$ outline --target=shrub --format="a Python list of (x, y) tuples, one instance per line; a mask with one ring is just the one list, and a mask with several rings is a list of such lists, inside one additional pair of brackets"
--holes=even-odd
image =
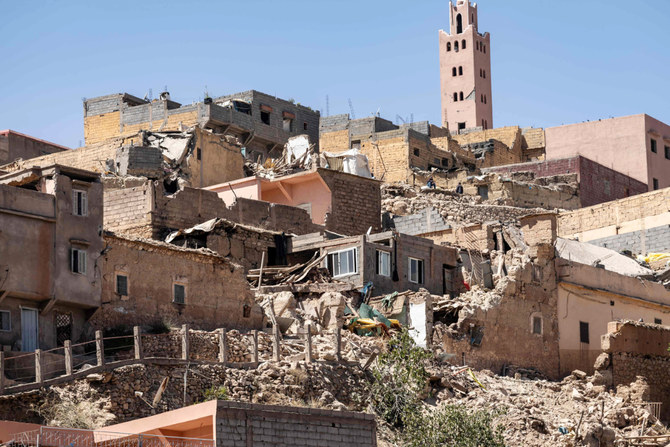
[(225, 386), (212, 386), (212, 387), (204, 391), (203, 396), (203, 402), (207, 401), (216, 400), (229, 400), (228, 391)]
[(79, 382), (67, 388), (52, 388), (50, 393), (43, 403), (38, 407), (33, 407), (33, 411), (40, 415), (48, 426), (87, 429), (95, 429), (103, 427), (116, 418), (109, 410), (111, 406), (111, 398), (101, 396), (86, 382)]

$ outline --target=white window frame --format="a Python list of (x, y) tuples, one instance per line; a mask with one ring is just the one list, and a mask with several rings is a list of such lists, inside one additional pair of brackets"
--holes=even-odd
[[(74, 246), (70, 248), (70, 264), (71, 272), (84, 275), (86, 274), (87, 266), (87, 253), (85, 249)], [(77, 257), (77, 270), (75, 270), (75, 264), (74, 260), (76, 255)]]
[[(415, 284), (425, 284), (424, 264), (424, 260), (418, 258), (408, 257), (408, 281)], [(413, 260), (417, 262), (417, 278), (413, 279), (412, 276), (412, 264)]]
[[(0, 315), (4, 313), (8, 314), (9, 318), (8, 316), (9, 328), (7, 329), (3, 329), (2, 326), (0, 325), (0, 332), (11, 332), (12, 328), (11, 313), (11, 311), (7, 310), (0, 310)], [(1, 324), (1, 320), (2, 321), (0, 316), (0, 324)]]
[[(188, 295), (188, 290), (187, 284), (183, 282), (178, 282), (176, 281), (172, 283), (172, 302), (175, 304), (185, 305)], [(176, 287), (174, 286), (180, 286), (182, 287), (184, 292), (183, 295), (183, 302), (178, 302), (176, 299), (176, 293), (175, 295)]]
[[(376, 250), (377, 262), (377, 267), (378, 271), (376, 272), (378, 276), (391, 277), (391, 253), (383, 250)], [(385, 265), (382, 262), (383, 257), (387, 258), (387, 261)], [(386, 269), (382, 268), (385, 266)]]
[[(328, 253), (328, 258), (333, 257), (332, 266), (333, 264), (333, 277), (338, 278), (358, 274), (358, 247), (352, 247)], [(353, 271), (348, 271), (345, 273), (339, 273), (341, 265), (340, 258), (341, 254), (350, 252), (353, 251), (354, 268)], [(335, 255), (337, 260), (337, 265), (335, 262)]]
[[(86, 217), (88, 214), (87, 191), (79, 189), (72, 189), (72, 214), (76, 216)], [(81, 207), (78, 197), (78, 195), (81, 195)]]

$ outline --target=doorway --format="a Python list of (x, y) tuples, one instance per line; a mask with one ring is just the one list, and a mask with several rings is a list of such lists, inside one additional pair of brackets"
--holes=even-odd
[(39, 335), (38, 322), (38, 310), (29, 308), (21, 308), (21, 323), (22, 351), (27, 352), (31, 352), (37, 350), (39, 344), (38, 339)]

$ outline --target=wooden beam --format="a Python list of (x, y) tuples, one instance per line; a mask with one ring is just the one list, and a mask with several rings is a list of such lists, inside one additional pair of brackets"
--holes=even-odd
[(9, 294), (9, 290), (5, 290), (0, 296), (0, 305), (8, 295)]
[(45, 315), (48, 314), (57, 302), (58, 300), (54, 297), (55, 298), (51, 298), (49, 301), (39, 313)]

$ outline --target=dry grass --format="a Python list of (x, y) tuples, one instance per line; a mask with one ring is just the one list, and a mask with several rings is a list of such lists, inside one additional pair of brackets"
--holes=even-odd
[(62, 388), (52, 388), (50, 394), (40, 406), (32, 409), (45, 420), (46, 425), (57, 427), (64, 427), (84, 429), (95, 429), (104, 427), (116, 418), (109, 410), (111, 406), (111, 399), (100, 395), (85, 382), (79, 382), (70, 387)]

